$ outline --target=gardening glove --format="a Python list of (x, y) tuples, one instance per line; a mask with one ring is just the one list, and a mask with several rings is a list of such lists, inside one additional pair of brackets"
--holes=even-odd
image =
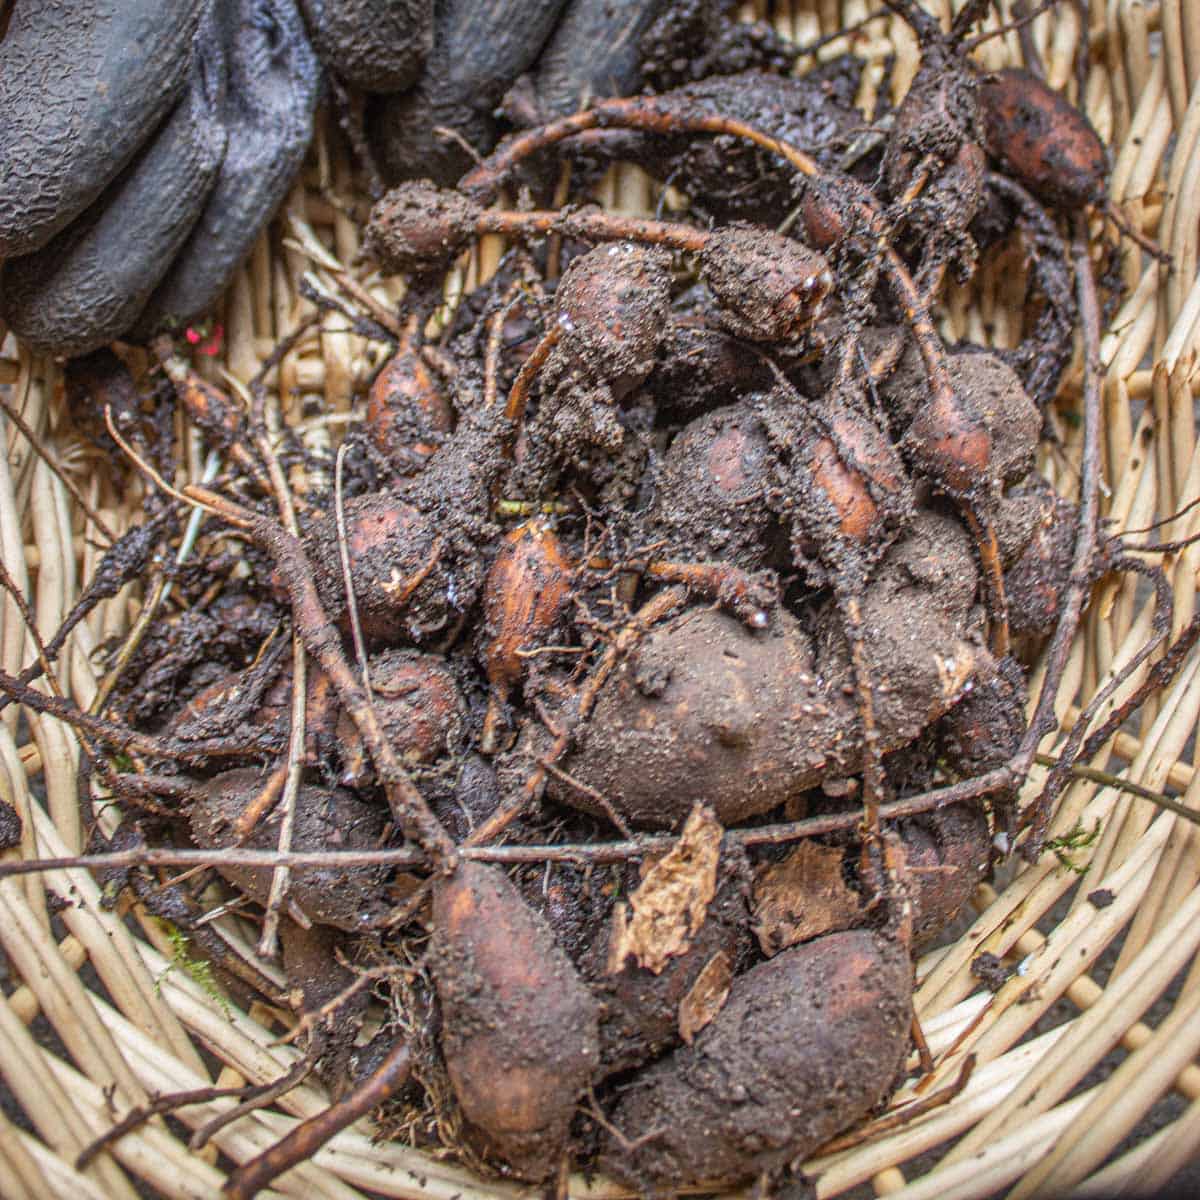
[(0, 156), (13, 166), (0, 186), (0, 314), (31, 346), (62, 354), (81, 354), (117, 338), (179, 326), (209, 310), (281, 200), (307, 149), (322, 78), (293, 0), (180, 0), (151, 4), (136, 0), (81, 0), (66, 11), (47, 0), (24, 0), (13, 9), (0, 49)]

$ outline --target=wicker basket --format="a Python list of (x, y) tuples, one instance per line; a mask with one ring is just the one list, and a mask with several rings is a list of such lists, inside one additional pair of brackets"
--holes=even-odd
[[(966, 1200), (1008, 1191), (1023, 1196), (1141, 1194), (1174, 1177), (1200, 1145), (1200, 829), (1151, 803), (1097, 781), (1078, 780), (1061, 797), (1053, 833), (1099, 829), (1064, 861), (1052, 853), (976, 894), (976, 920), (957, 940), (918, 963), (917, 1007), (938, 1068), (924, 1095), (955, 1079), (968, 1054), (977, 1062), (964, 1090), (943, 1105), (807, 1165), (821, 1198), (851, 1193)], [(242, 1013), (177, 967), (166, 932), (137, 907), (108, 911), (89, 872), (74, 870), (0, 881), (0, 938), (9, 971), (0, 1013), (0, 1076), (16, 1104), (0, 1108), (0, 1195), (7, 1200), (217, 1196), (225, 1161), (246, 1161), (328, 1100), (309, 1082), (217, 1135), (215, 1151), (192, 1154), (179, 1130), (206, 1122), (229, 1100), (183, 1109), (172, 1126), (158, 1118), (127, 1135), (81, 1173), (76, 1154), (119, 1116), (161, 1092), (275, 1079), (298, 1055), (279, 1040), (291, 1017), (259, 1004)], [(1112, 197), (1132, 221), (1175, 256), (1170, 270), (1125, 244), (1126, 297), (1104, 340), (1104, 511), (1115, 529), (1141, 529), (1200, 496), (1200, 452), (1192, 406), (1200, 306), (1196, 269), (1200, 176), (1200, 6), (1188, 0), (1111, 0), (1091, 4), (1087, 111), (1113, 147)], [(61, 368), (9, 341), (0, 350), (0, 386), (53, 461), (43, 461), (14, 423), (0, 416), (0, 555), (47, 637), (69, 609), (100, 554), (89, 508), (115, 533), (140, 520), (140, 483), (130, 474), (117, 487), (61, 411)], [(336, 291), (340, 264), (353, 262), (359, 231), (341, 212), (354, 180), (334, 140), (322, 137), (284, 208), (227, 295), (222, 351), (204, 369), (245, 381), (309, 308), (298, 287), (305, 271)], [(344, 1200), (364, 1195), (483, 1198), (523, 1193), (394, 1142), (374, 1143), (368, 1123), (339, 1134), (314, 1159), (276, 1181), (274, 1194)], [(74, 735), (58, 721), (9, 708), (0, 719), (0, 795), (25, 818), (24, 856), (64, 855), (80, 847)], [(312, 447), (332, 444), (355, 415), (376, 348), (346, 331), (336, 313), (288, 354), (275, 376), (278, 420), (297, 426)], [(1200, 712), (1200, 659), (1194, 654), (1096, 766), (1200, 808), (1192, 735)], [(1129, 575), (1099, 585), (1069, 660), (1057, 707), (1065, 730), (1099, 685), (1147, 639), (1153, 603)], [(951, 295), (943, 317), (951, 335), (1007, 345), (1015, 341), (1021, 270), (1012, 262), (988, 264), (967, 291)], [(128, 627), (140, 599), (128, 590), (102, 604), (71, 638), (57, 680), (85, 707), (98, 689), (93, 648)], [(875, 0), (811, 0), (746, 8), (802, 42), (867, 16)], [(901, 95), (917, 65), (915, 41), (900, 21), (881, 17), (856, 34), (855, 50), (870, 59), (863, 100), (870, 104), (888, 54), (897, 55), (892, 85)], [(1051, 80), (1074, 97), (1073, 54), (1083, 33), (1076, 6), (1063, 3), (1031, 27)], [(1080, 369), (1077, 362), (1059, 397), (1061, 447), (1043, 453), (1044, 474), (1066, 495), (1078, 486)], [(1174, 591), (1176, 634), (1193, 615), (1200, 544), (1163, 561)], [(0, 666), (14, 674), (34, 653), (16, 604), (0, 593)], [(656, 199), (648, 179), (628, 169), (606, 179), (600, 197), (608, 207), (643, 211)], [(996, 992), (983, 989), (970, 968), (983, 951), (1017, 968)], [(979, 49), (989, 66), (1021, 61), (1020, 39), (1010, 32)], [(206, 449), (193, 429), (179, 429), (189, 477), (203, 475)], [(468, 287), (495, 265), (500, 247), (485, 243), (458, 281)], [(1200, 530), (1200, 509), (1166, 524), (1161, 537), (1179, 539)], [(572, 1197), (622, 1195), (606, 1181), (571, 1180)], [(222, 933), (250, 956), (254, 939), (230, 916)], [(379, 300), (395, 300), (392, 284), (366, 282)], [(893, 1110), (913, 1099), (911, 1082), (892, 1101)], [(1061, 731), (1041, 748), (1053, 755)]]

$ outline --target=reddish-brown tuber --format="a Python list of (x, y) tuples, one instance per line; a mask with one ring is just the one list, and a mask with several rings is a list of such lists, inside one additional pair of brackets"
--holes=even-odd
[(918, 412), (908, 430), (905, 441), (914, 464), (920, 471), (957, 498), (969, 496), (991, 473), (992, 439), (982, 422), (956, 395), (936, 394)]
[(901, 822), (899, 831), (905, 853), (906, 879), (912, 906), (913, 939), (917, 950), (927, 946), (961, 912), (987, 871), (991, 842), (986, 815), (977, 804), (965, 802)]
[(529, 908), (501, 870), (480, 864), (464, 863), (434, 886), (434, 931), (430, 955), (443, 1021), (442, 1043), (451, 1084), (464, 1115), (482, 1138), (481, 1149), (505, 1160), (519, 1176), (539, 1181), (558, 1167), (576, 1104), (598, 1064), (597, 1004), (541, 918)]
[[(369, 667), (373, 706), (384, 733), (407, 767), (431, 764), (456, 744), (464, 723), (463, 701), (456, 681), (442, 658), (409, 650), (388, 650), (371, 657)], [(342, 757), (341, 784), (358, 788), (374, 778), (372, 765), (356, 726), (344, 710), (337, 721), (336, 734)]]
[[(827, 780), (845, 779), (863, 769), (863, 736), (854, 700), (849, 650), (836, 604), (829, 604), (812, 635), (785, 611), (773, 612), (770, 627), (756, 633), (712, 609), (694, 609), (652, 630), (634, 654), (613, 672), (564, 764), (571, 778), (550, 781), (551, 796), (602, 817), (597, 792), (634, 828), (679, 828), (695, 802), (708, 804), (725, 827), (742, 823)], [(959, 699), (965, 686), (989, 661), (980, 647), (974, 594), (978, 583), (967, 535), (955, 519), (923, 512), (880, 562), (862, 603), (863, 657), (875, 683), (878, 745), (885, 752), (906, 744)]]
[(414, 474), (435, 451), (453, 427), (453, 412), (442, 388), (418, 354), (403, 347), (379, 372), (371, 387), (365, 421), (366, 428), (375, 446), (391, 463), (400, 475)]
[(653, 367), (655, 354), (665, 330), (670, 304), (671, 254), (657, 247), (626, 242), (599, 246), (573, 260), (561, 279), (556, 295), (558, 320), (564, 336), (557, 354), (590, 371), (611, 388), (614, 398), (620, 399), (644, 380)]
[(987, 152), (1014, 178), (1042, 200), (1067, 210), (1104, 200), (1108, 163), (1105, 147), (1086, 116), (1043, 81), (1024, 69), (1006, 68), (985, 77), (979, 92)]
[[(438, 527), (423, 512), (391, 493), (367, 493), (345, 503), (346, 543), (361, 626), (365, 638), (386, 642), (415, 640), (443, 628), (451, 615), (444, 574), (439, 570), (441, 549)], [(321, 596), (331, 616), (347, 614), (345, 588), (337, 532), (333, 519), (326, 517), (316, 523), (305, 541), (315, 567)]]
[(891, 444), (873, 422), (846, 408), (834, 413), (830, 421), (828, 433), (815, 439), (809, 448), (811, 480), (836, 513), (837, 529), (842, 538), (865, 545), (874, 543), (883, 536), (881, 505), (882, 497), (901, 497), (908, 485), (900, 460)]
[(903, 439), (916, 468), (957, 498), (969, 496), (983, 500), (998, 497), (1001, 485), (1023, 477), (1033, 465), (1041, 423), (1040, 413), (1025, 392), (1015, 372), (993, 354), (966, 352), (951, 356), (947, 365), (953, 396), (937, 393), (917, 412)]
[(519, 683), (524, 672), (523, 653), (543, 645), (559, 620), (570, 597), (573, 570), (548, 522), (538, 517), (513, 529), (506, 537), (485, 581), (483, 593), (484, 627), (486, 641), (481, 654), (492, 692), (480, 747), (486, 754), (494, 751), (499, 711), (513, 686)]

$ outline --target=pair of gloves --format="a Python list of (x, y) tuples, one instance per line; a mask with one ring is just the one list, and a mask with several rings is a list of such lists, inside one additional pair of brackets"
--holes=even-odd
[(367, 98), (367, 119), (377, 159), (388, 182), (419, 176), (452, 183), (498, 137), (497, 105), (519, 75), (532, 71), (538, 113), (544, 117), (572, 111), (594, 96), (621, 94), (637, 86), (641, 35), (670, 5), (670, 0), (70, 0), (0, 0), (0, 318), (33, 347), (65, 355), (83, 354), (118, 338), (135, 341), (188, 325), (207, 314), (283, 198), (305, 155), (327, 72)]

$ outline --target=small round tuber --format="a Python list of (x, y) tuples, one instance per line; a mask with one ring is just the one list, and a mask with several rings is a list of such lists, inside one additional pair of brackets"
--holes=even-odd
[(432, 273), (444, 269), (466, 246), (473, 235), (480, 208), (458, 192), (440, 188), (427, 180), (405, 183), (386, 193), (372, 208), (365, 234), (366, 250), (387, 274)]
[[(367, 929), (388, 912), (381, 873), (377, 868), (305, 867), (292, 871), (289, 898), (312, 920), (351, 932)], [(384, 825), (384, 812), (367, 804), (348, 791), (302, 785), (297, 794), (292, 846), (294, 850), (328, 851), (377, 848)], [(233, 824), (257, 798), (268, 778), (257, 769), (248, 768), (225, 772), (204, 784), (205, 799), (192, 807), (189, 816), (193, 836), (200, 847), (215, 848), (233, 845)], [(226, 879), (256, 901), (265, 904), (271, 887), (272, 869), (229, 865), (217, 867)], [(250, 848), (274, 850), (278, 846), (281, 812), (278, 808), (257, 824), (244, 844)]]
[(401, 476), (411, 474), (419, 470), (453, 428), (453, 412), (442, 388), (418, 354), (409, 349), (401, 349), (379, 372), (371, 387), (365, 421), (366, 428), (375, 446)]
[[(404, 763), (410, 767), (430, 764), (455, 747), (464, 726), (464, 709), (459, 687), (442, 658), (409, 650), (387, 650), (371, 657), (368, 664), (373, 706), (384, 733)], [(342, 757), (341, 784), (360, 788), (374, 778), (374, 771), (353, 719), (344, 710), (337, 719), (336, 734)]]

